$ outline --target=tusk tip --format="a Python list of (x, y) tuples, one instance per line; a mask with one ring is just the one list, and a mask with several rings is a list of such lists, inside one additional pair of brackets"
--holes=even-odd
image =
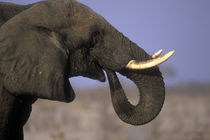
[(163, 62), (169, 59), (175, 52), (173, 49), (172, 51), (170, 51), (164, 55), (162, 56), (165, 60)]
[(175, 50), (173, 50), (167, 53), (171, 56), (175, 53)]
[(162, 53), (163, 50), (161, 49), (157, 52)]
[(156, 58), (159, 57), (163, 50), (161, 48), (160, 50), (153, 54), (152, 57), (152, 58)]

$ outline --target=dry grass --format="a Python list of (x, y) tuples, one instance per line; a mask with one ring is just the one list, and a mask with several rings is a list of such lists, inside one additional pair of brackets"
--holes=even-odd
[(25, 139), (28, 140), (96, 140), (210, 140), (210, 92), (205, 94), (198, 93), (194, 94), (179, 91), (171, 93), (170, 91), (167, 92), (165, 104), (159, 116), (150, 123), (142, 126), (132, 126), (124, 123), (119, 120), (113, 109), (109, 95), (109, 89), (95, 89), (93, 90), (81, 91), (74, 102), (68, 104), (43, 100), (40, 100), (33, 105), (33, 111), (29, 121), (25, 127)]

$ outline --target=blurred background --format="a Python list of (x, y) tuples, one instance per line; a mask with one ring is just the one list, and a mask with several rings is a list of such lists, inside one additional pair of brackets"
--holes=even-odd
[[(160, 115), (153, 121), (143, 126), (130, 126), (120, 121), (114, 111), (110, 99), (108, 83), (102, 83), (82, 77), (71, 78), (70, 80), (77, 96), (74, 102), (67, 104), (43, 100), (40, 100), (33, 105), (33, 111), (29, 121), (25, 127), (25, 138), (29, 140), (45, 139), (46, 140), (104, 140), (196, 140), (200, 139), (205, 140), (210, 140), (210, 64), (209, 60), (210, 44), (210, 0), (178, 0), (174, 1), (162, 0), (131, 0), (77, 0), (87, 5), (107, 20), (116, 28), (126, 36), (136, 43), (150, 54), (152, 54), (160, 49), (165, 53), (171, 50), (175, 50), (174, 56), (165, 63), (160, 65), (166, 84), (166, 100)], [(131, 102), (138, 103), (137, 89), (133, 83), (122, 76), (118, 75), (123, 86)], [(11, 2), (19, 4), (30, 4), (38, 0), (2, 0), (0, 1)]]

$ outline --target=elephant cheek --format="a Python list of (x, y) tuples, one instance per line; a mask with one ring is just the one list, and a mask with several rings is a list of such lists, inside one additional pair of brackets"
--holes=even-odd
[(121, 50), (117, 50), (118, 48), (116, 47), (114, 48), (109, 49), (103, 48), (101, 48), (101, 50), (98, 48), (92, 50), (91, 53), (91, 54), (103, 69), (110, 69), (114, 71), (119, 71), (124, 68), (131, 59), (130, 55), (128, 53), (124, 52)]

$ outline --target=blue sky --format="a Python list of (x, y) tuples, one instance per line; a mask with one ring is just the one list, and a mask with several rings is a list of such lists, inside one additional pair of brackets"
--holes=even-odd
[[(170, 85), (171, 84), (194, 81), (203, 82), (210, 82), (210, 64), (209, 60), (210, 46), (210, 0), (160, 0), (98, 0), (77, 0), (87, 5), (106, 19), (115, 27), (126, 36), (143, 48), (150, 54), (162, 49), (166, 52), (171, 50), (175, 50), (175, 55), (164, 64), (160, 65), (170, 67), (176, 70), (175, 76), (169, 78), (165, 78), (166, 84)], [(71, 80), (73, 84), (83, 86), (98, 84), (98, 82), (78, 77), (80, 78), (72, 78)], [(13, 2), (20, 4), (24, 4), (36, 2), (38, 0), (0, 0), (1, 1)], [(86, 83), (80, 84), (82, 79)]]

